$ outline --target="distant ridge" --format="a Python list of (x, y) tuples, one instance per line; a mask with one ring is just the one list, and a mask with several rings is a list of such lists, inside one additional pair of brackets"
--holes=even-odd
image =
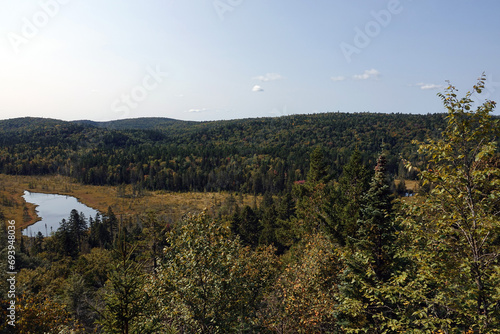
[(141, 118), (119, 119), (121, 120), (105, 121), (100, 122), (98, 121), (85, 120), (71, 121), (74, 123), (84, 125), (88, 125), (96, 127), (109, 129), (116, 130), (139, 130), (158, 129), (162, 129), (168, 128), (173, 126), (177, 127), (182, 126), (187, 126), (200, 123), (199, 122), (189, 121), (185, 121), (168, 118), (156, 117), (141, 117)]
[(70, 121), (39, 117), (23, 117), (0, 120), (0, 131), (17, 131), (23, 129), (30, 131), (47, 127), (59, 126), (63, 128), (93, 128), (114, 131), (140, 130), (147, 131), (156, 131), (178, 135), (184, 135), (208, 131), (213, 131), (217, 132), (231, 129), (236, 126), (245, 128), (249, 123), (257, 126), (256, 130), (261, 127), (280, 128), (287, 127), (293, 124), (296, 126), (304, 122), (317, 125), (323, 122), (344, 123), (344, 128), (356, 127), (358, 121), (365, 122), (369, 119), (374, 124), (381, 122), (389, 122), (396, 119), (419, 119), (423, 120), (435, 117), (442, 118), (441, 114), (430, 114), (424, 115), (420, 114), (378, 113), (367, 112), (359, 113), (326, 112), (314, 114), (296, 114), (278, 117), (264, 117), (208, 121), (188, 121), (162, 117), (144, 117), (105, 121), (82, 120)]
[(21, 117), (19, 118), (13, 118), (2, 120), (0, 120), (0, 129), (7, 130), (12, 130), (29, 127), (38, 126), (50, 126), (66, 124), (68, 122), (64, 121), (50, 118), (34, 117)]

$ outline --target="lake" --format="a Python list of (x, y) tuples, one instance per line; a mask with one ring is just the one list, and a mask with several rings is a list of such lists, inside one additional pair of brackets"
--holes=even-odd
[(68, 220), (70, 215), (71, 210), (76, 209), (79, 213), (83, 212), (87, 220), (90, 216), (94, 217), (99, 212), (79, 202), (75, 197), (63, 195), (38, 193), (33, 193), (25, 190), (23, 197), (26, 202), (37, 205), (36, 211), (41, 220), (23, 230), (23, 235), (30, 236), (36, 236), (39, 231), (45, 236), (49, 235), (54, 232), (59, 228), (62, 219)]

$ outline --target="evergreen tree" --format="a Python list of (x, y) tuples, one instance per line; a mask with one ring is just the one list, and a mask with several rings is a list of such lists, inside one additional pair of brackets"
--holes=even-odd
[(89, 241), (90, 247), (97, 247), (109, 249), (112, 245), (112, 241), (111, 234), (109, 230), (101, 219), (100, 213), (97, 213), (95, 219), (92, 219), (90, 223), (90, 230)]
[(153, 333), (156, 325), (156, 321), (145, 321), (146, 318), (151, 317), (146, 315), (147, 310), (154, 305), (148, 305), (148, 299), (144, 289), (145, 281), (145, 276), (142, 266), (134, 260), (136, 246), (131, 245), (125, 241), (125, 235), (122, 231), (118, 236), (116, 247), (114, 251), (114, 260), (111, 266), (106, 287), (106, 293), (104, 296), (104, 308), (99, 311), (100, 315), (100, 319), (98, 322), (103, 328), (106, 333), (118, 333), (122, 334), (137, 333)]
[(111, 207), (112, 206), (109, 206), (106, 214), (103, 218), (103, 221), (104, 225), (109, 233), (110, 237), (112, 241), (114, 240), (118, 229), (118, 221)]
[(32, 248), (31, 246), (30, 254), (33, 256), (35, 256), (43, 251), (43, 244), (44, 238), (43, 234), (39, 231), (34, 238)]
[(295, 213), (295, 204), (293, 200), (293, 198), (290, 192), (287, 192), (282, 196), (277, 208), (277, 214), (279, 219), (284, 220), (289, 220)]
[(388, 279), (390, 275), (393, 252), (393, 247), (395, 239), (395, 231), (393, 223), (392, 204), (393, 196), (390, 190), (390, 186), (386, 172), (386, 159), (384, 155), (380, 155), (375, 168), (375, 173), (370, 184), (370, 188), (363, 199), (364, 202), (360, 212), (359, 228), (355, 248), (369, 255), (372, 268), (378, 280), (384, 281)]
[(343, 284), (341, 290), (341, 304), (339, 317), (344, 319), (346, 331), (355, 333), (362, 330), (368, 333), (387, 333), (391, 322), (396, 316), (393, 310), (394, 303), (388, 292), (390, 288), (388, 283), (396, 263), (394, 258), (396, 234), (392, 211), (392, 195), (386, 171), (386, 162), (385, 155), (380, 155), (375, 168), (375, 173), (371, 181), (369, 191), (364, 195), (360, 213), (359, 228), (353, 243), (353, 248), (345, 249), (344, 258), (347, 268), (343, 275)]
[(343, 169), (343, 173), (339, 180), (341, 211), (345, 234), (347, 236), (346, 240), (349, 240), (349, 236), (354, 236), (358, 228), (357, 223), (360, 217), (360, 211), (363, 201), (363, 197), (370, 187), (370, 173), (363, 163), (361, 153), (357, 150), (355, 150), (350, 159), (348, 164)]
[(264, 198), (261, 208), (262, 214), (262, 229), (259, 240), (259, 244), (273, 245), (279, 249), (278, 243), (276, 237), (276, 229), (278, 228), (277, 213), (271, 196), (269, 200), (271, 201), (267, 200), (267, 204)]
[(160, 220), (158, 216), (153, 212), (148, 212), (141, 220), (143, 227), (141, 232), (142, 240), (143, 245), (146, 249), (143, 255), (147, 258), (148, 261), (151, 265), (151, 270), (155, 273), (158, 266), (157, 261), (161, 254), (162, 250), (165, 245), (164, 236), (166, 232), (170, 229), (170, 225)]
[(71, 239), (75, 242), (75, 246), (79, 253), (81, 250), (82, 242), (86, 234), (88, 228), (87, 223), (83, 214), (84, 213), (78, 213), (77, 209), (73, 209), (70, 214), (69, 220), (68, 222), (69, 232), (71, 235)]
[(259, 218), (253, 209), (249, 206), (245, 206), (241, 214), (232, 221), (231, 228), (232, 232), (240, 237), (242, 244), (254, 247), (258, 245), (261, 229)]
[(349, 163), (343, 168), (343, 172), (336, 187), (332, 187), (328, 189), (325, 197), (325, 202), (322, 208), (322, 211), (318, 218), (322, 223), (327, 234), (340, 246), (352, 245), (358, 232), (360, 213), (364, 195), (369, 190), (370, 174), (366, 167), (363, 165), (360, 152), (356, 150), (351, 157)]
[(79, 250), (75, 240), (71, 228), (69, 221), (62, 219), (60, 226), (54, 234), (52, 238), (53, 250), (56, 253), (63, 256), (70, 256), (74, 258), (78, 255)]
[(313, 151), (310, 156), (310, 164), (309, 171), (307, 175), (307, 181), (312, 184), (313, 184), (325, 181), (328, 175), (328, 167), (326, 163), (323, 150), (321, 146), (317, 146)]

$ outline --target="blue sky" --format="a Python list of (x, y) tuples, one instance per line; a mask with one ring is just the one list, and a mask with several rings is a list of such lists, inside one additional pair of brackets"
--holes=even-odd
[(211, 120), (326, 112), (434, 113), (444, 111), (437, 93), (444, 90), (448, 79), (464, 94), (485, 71), (488, 81), (485, 97), (500, 102), (500, 2), (496, 0), (469, 1), (391, 0), (324, 0), (310, 1), (288, 0), (46, 0), (36, 1), (0, 0), (0, 119), (28, 116), (73, 120), (80, 119), (105, 120), (153, 116), (190, 120)]

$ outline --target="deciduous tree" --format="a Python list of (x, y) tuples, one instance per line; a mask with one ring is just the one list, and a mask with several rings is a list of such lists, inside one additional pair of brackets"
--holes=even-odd
[[(457, 98), (457, 89), (450, 85), (443, 94), (439, 94), (447, 110), (447, 125), (440, 140), (428, 140), (420, 145), (419, 152), (428, 159), (428, 165), (419, 175), (432, 186), (429, 194), (413, 205), (407, 206), (406, 232), (411, 234), (412, 245), (410, 257), (416, 260), (418, 267), (416, 277), (423, 292), (421, 316), (428, 321), (421, 321), (449, 332), (469, 330), (479, 333), (498, 333), (500, 326), (499, 264), (500, 248), (500, 173), (497, 143), (499, 132), (499, 122), (490, 115), (495, 107), (495, 102), (487, 100), (481, 104), (474, 103), (473, 97), (479, 97), (485, 85), (485, 76), (479, 79), (472, 92), (467, 92), (463, 98)], [(433, 285), (434, 291), (428, 289)]]

